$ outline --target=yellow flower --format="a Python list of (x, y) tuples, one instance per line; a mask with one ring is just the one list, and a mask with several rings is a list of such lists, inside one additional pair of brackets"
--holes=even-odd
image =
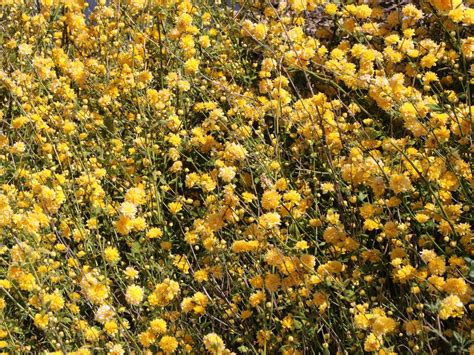
[(444, 290), (445, 292), (459, 296), (465, 295), (468, 291), (468, 286), (465, 281), (461, 278), (448, 278), (445, 283), (444, 286)]
[(94, 285), (89, 286), (86, 290), (86, 295), (90, 301), (96, 304), (101, 304), (108, 296), (108, 290), (107, 286), (99, 283)]
[(179, 147), (181, 144), (182, 140), (180, 136), (178, 134), (170, 133), (166, 138), (167, 141), (174, 147)]
[(284, 194), (283, 197), (284, 200), (291, 203), (292, 204), (296, 204), (300, 202), (301, 200), (301, 196), (297, 191), (291, 190)]
[(18, 280), (21, 291), (22, 290), (27, 291), (31, 291), (38, 287), (37, 286), (36, 280), (33, 274), (29, 273), (22, 273)]
[(422, 213), (417, 213), (415, 216), (416, 221), (420, 223), (424, 223), (428, 221), (430, 218), (426, 214)]
[(416, 6), (412, 4), (407, 4), (409, 5), (405, 5), (402, 9), (402, 12), (404, 16), (412, 17), (415, 20), (417, 20), (421, 18), (423, 14), (421, 10), (419, 10)]
[(182, 13), (177, 19), (177, 26), (176, 24), (177, 29), (181, 32), (185, 32), (189, 29), (192, 24), (193, 18), (192, 20), (192, 16), (186, 13)]
[(211, 44), (209, 37), (210, 36), (204, 35), (199, 38), (199, 43), (203, 49), (208, 48)]
[(186, 257), (183, 255), (176, 255), (173, 261), (173, 265), (175, 266), (184, 273), (187, 274), (189, 273), (189, 269), (190, 267)]
[(17, 129), (19, 129), (23, 127), (26, 123), (30, 121), (27, 116), (19, 116), (12, 120), (11, 124), (12, 128)]
[(467, 25), (473, 25), (474, 23), (474, 8), (465, 8), (464, 10), (463, 23)]
[(225, 166), (219, 169), (219, 176), (223, 181), (228, 183), (232, 181), (236, 174), (236, 170), (235, 167), (231, 167)]
[(325, 7), (325, 11), (328, 15), (332, 16), (335, 15), (338, 9), (336, 4), (332, 3), (327, 3)]
[(208, 280), (208, 273), (206, 270), (202, 269), (200, 269), (195, 272), (193, 276), (194, 279), (199, 282), (203, 282)]
[(252, 307), (256, 307), (260, 304), (265, 301), (265, 294), (261, 291), (257, 291), (256, 293), (252, 294), (249, 298), (249, 303), (250, 303)]
[(440, 275), (444, 274), (446, 270), (446, 266), (444, 258), (439, 256), (436, 256), (428, 262), (428, 268), (431, 273), (436, 275)]
[(127, 267), (124, 271), (125, 277), (132, 280), (138, 277), (139, 273), (135, 268), (131, 267)]
[(129, 285), (126, 291), (126, 299), (129, 304), (133, 305), (137, 305), (141, 303), (144, 297), (144, 289), (136, 285)]
[(402, 283), (404, 283), (413, 278), (416, 271), (416, 270), (413, 266), (409, 265), (406, 265), (397, 270), (394, 277)]
[(333, 192), (335, 191), (334, 184), (330, 183), (322, 183), (321, 186), (323, 194), (327, 194), (328, 193)]
[(178, 342), (177, 341), (174, 337), (170, 336), (163, 336), (159, 342), (159, 346), (164, 352), (168, 354), (174, 352), (178, 346)]
[(267, 210), (273, 210), (278, 207), (281, 198), (280, 194), (276, 191), (272, 190), (269, 190), (264, 192), (261, 203), (263, 208)]
[(304, 240), (302, 240), (298, 241), (295, 245), (295, 248), (301, 250), (305, 250), (309, 248), (308, 242)]
[(121, 215), (118, 221), (116, 222), (115, 227), (118, 233), (125, 235), (129, 233), (132, 229), (133, 228), (133, 224), (132, 219), (124, 215)]
[(87, 327), (84, 332), (84, 336), (87, 341), (91, 342), (95, 342), (99, 340), (100, 335), (101, 331), (95, 327)]
[(108, 247), (104, 249), (104, 255), (105, 259), (108, 263), (115, 264), (120, 260), (120, 255), (118, 249), (114, 247)]
[(437, 60), (436, 56), (432, 53), (428, 53), (428, 54), (421, 58), (420, 65), (424, 68), (431, 68), (436, 65), (437, 61)]
[(143, 188), (141, 187), (135, 187), (128, 190), (127, 191), (125, 197), (125, 201), (135, 205), (141, 205), (145, 203), (146, 199), (146, 194)]
[(289, 4), (292, 10), (296, 12), (297, 13), (299, 13), (308, 9), (308, 0), (289, 0)]
[(118, 333), (118, 324), (114, 321), (107, 321), (104, 325), (104, 330), (107, 334), (112, 335), (114, 335)]
[(407, 192), (412, 189), (411, 181), (410, 180), (406, 175), (400, 174), (396, 174), (391, 176), (389, 184), (391, 189), (397, 194), (405, 192)]
[(439, 317), (444, 320), (450, 318), (461, 317), (464, 313), (464, 307), (461, 301), (458, 296), (454, 295), (450, 295), (441, 301), (441, 307), (439, 311)]
[(113, 308), (108, 305), (104, 305), (100, 306), (95, 315), (94, 319), (100, 323), (104, 324), (109, 321), (113, 318), (115, 313), (114, 312)]
[(48, 325), (49, 321), (49, 319), (48, 315), (44, 314), (36, 314), (34, 318), (34, 323), (37, 327), (41, 329), (45, 329)]
[(200, 62), (198, 59), (194, 58), (190, 58), (185, 62), (184, 67), (185, 73), (188, 74), (192, 75), (196, 73), (198, 71)]
[(150, 347), (155, 341), (156, 340), (156, 336), (151, 330), (147, 330), (147, 331), (140, 333), (138, 336), (139, 341), (142, 346), (146, 348)]
[(375, 334), (371, 333), (370, 333), (367, 337), (364, 343), (364, 350), (368, 352), (373, 352), (379, 350), (382, 344), (382, 339), (377, 337)]
[(168, 204), (168, 207), (170, 211), (174, 216), (182, 210), (182, 204), (179, 202), (172, 202)]
[(260, 23), (256, 25), (253, 30), (253, 34), (256, 39), (260, 41), (263, 41), (267, 35), (267, 30), (268, 32), (267, 26), (264, 24)]
[(244, 160), (247, 154), (246, 150), (242, 145), (234, 143), (227, 143), (225, 148), (224, 157), (229, 160), (232, 161), (239, 161)]
[(210, 333), (203, 337), (203, 343), (207, 351), (209, 351), (211, 354), (222, 355), (225, 349), (225, 345), (221, 337), (215, 333)]
[(419, 320), (410, 320), (410, 321), (406, 321), (404, 325), (404, 328), (407, 334), (407, 335), (412, 336), (410, 335), (415, 335), (419, 334), (422, 330), (422, 326)]
[(410, 102), (405, 102), (400, 108), (400, 113), (403, 119), (407, 120), (411, 120), (416, 118), (417, 116), (417, 111), (414, 105)]
[(127, 0), (127, 3), (132, 6), (135, 10), (139, 10), (144, 8), (146, 4), (146, 0)]
[(397, 325), (395, 321), (391, 318), (384, 316), (377, 316), (371, 326), (373, 332), (376, 336), (380, 336), (394, 331)]
[(242, 197), (245, 203), (249, 203), (253, 201), (255, 199), (255, 195), (251, 193), (247, 192), (243, 192), (245, 193), (242, 193)]
[(155, 318), (157, 319), (153, 319), (150, 323), (150, 329), (156, 334), (162, 334), (166, 333), (167, 329), (167, 325), (166, 321), (160, 318)]
[(25, 43), (23, 43), (18, 46), (19, 53), (22, 55), (31, 55), (32, 53), (32, 46)]
[(132, 227), (134, 231), (142, 231), (146, 229), (147, 225), (146, 226), (146, 221), (144, 217), (138, 217), (132, 220)]
[(270, 212), (263, 215), (259, 218), (259, 225), (266, 229), (271, 229), (280, 225), (281, 221), (280, 215), (278, 213), (274, 213)]
[(236, 253), (249, 252), (257, 250), (257, 249), (259, 245), (258, 241), (252, 240), (254, 241), (250, 241), (238, 240), (240, 241), (235, 241), (232, 245), (232, 251)]
[(121, 355), (125, 354), (125, 352), (122, 346), (123, 345), (118, 344), (114, 344), (110, 349), (108, 353), (111, 355)]
[(462, 0), (430, 0), (431, 3), (437, 10), (442, 11), (447, 11), (458, 8), (462, 4)]
[(180, 290), (179, 284), (176, 282), (167, 278), (161, 283), (155, 286), (155, 290), (149, 295), (148, 300), (151, 306), (162, 306), (166, 305), (172, 301), (176, 297)]
[(135, 218), (137, 211), (136, 205), (130, 202), (126, 201), (122, 203), (120, 207), (120, 212), (122, 215), (127, 217), (131, 219)]
[(46, 294), (43, 299), (44, 304), (49, 304), (49, 306), (53, 311), (57, 311), (61, 310), (64, 306), (65, 302), (63, 297), (60, 295), (58, 290), (51, 294)]
[(161, 228), (153, 227), (154, 228), (150, 228), (146, 235), (149, 239), (160, 239), (163, 234), (163, 232)]
[(449, 17), (452, 21), (457, 23), (462, 21), (464, 16), (463, 11), (464, 10), (460, 7), (458, 7), (458, 8), (450, 10), (448, 15)]
[(370, 323), (370, 319), (371, 315), (362, 313), (359, 313), (354, 316), (354, 322), (357, 328), (366, 329), (369, 327)]

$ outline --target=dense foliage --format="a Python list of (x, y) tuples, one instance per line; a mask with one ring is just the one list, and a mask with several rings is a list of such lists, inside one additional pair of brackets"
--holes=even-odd
[(472, 0), (407, 1), (387, 7), (387, 1), (299, 0), (278, 1), (132, 0), (99, 1), (91, 12), (83, 0), (0, 0), (0, 348), (7, 353), (157, 353), (364, 353), (474, 353), (473, 311), (474, 249), (473, 245), (472, 100), (474, 41)]

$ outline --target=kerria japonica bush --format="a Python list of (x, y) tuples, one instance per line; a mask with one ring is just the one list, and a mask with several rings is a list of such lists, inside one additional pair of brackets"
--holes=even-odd
[(4, 354), (25, 353), (58, 354), (361, 354), (474, 354), (473, 310), (474, 252), (473, 244), (472, 95), (474, 9), (472, 0), (378, 1), (287, 0), (283, 1), (99, 0), (93, 5), (81, 0), (0, 0), (0, 348)]

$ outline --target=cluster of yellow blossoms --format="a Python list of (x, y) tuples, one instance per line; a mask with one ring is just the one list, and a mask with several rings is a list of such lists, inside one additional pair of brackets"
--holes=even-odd
[(304, 354), (309, 353), (474, 353), (473, 290), (474, 275), (472, 141), (474, 50), (474, 10), (472, 0), (437, 0), (403, 1), (387, 9), (387, 1), (303, 0), (272, 1), (138, 0), (98, 0), (93, 9), (83, 0), (0, 0), (0, 351), (7, 353), (87, 354), (256, 353)]

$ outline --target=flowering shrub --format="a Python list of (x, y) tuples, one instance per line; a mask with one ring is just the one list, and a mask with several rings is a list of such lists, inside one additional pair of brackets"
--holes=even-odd
[(472, 227), (472, 94), (474, 9), (470, 0), (432, 0), (407, 2), (387, 8), (386, 1), (264, 0), (221, 3), (201, 0), (100, 0), (91, 12), (83, 0), (0, 0), (0, 180), (0, 348), (7, 353), (208, 353), (212, 354), (253, 353), (474, 353), (473, 304), (474, 251)]

